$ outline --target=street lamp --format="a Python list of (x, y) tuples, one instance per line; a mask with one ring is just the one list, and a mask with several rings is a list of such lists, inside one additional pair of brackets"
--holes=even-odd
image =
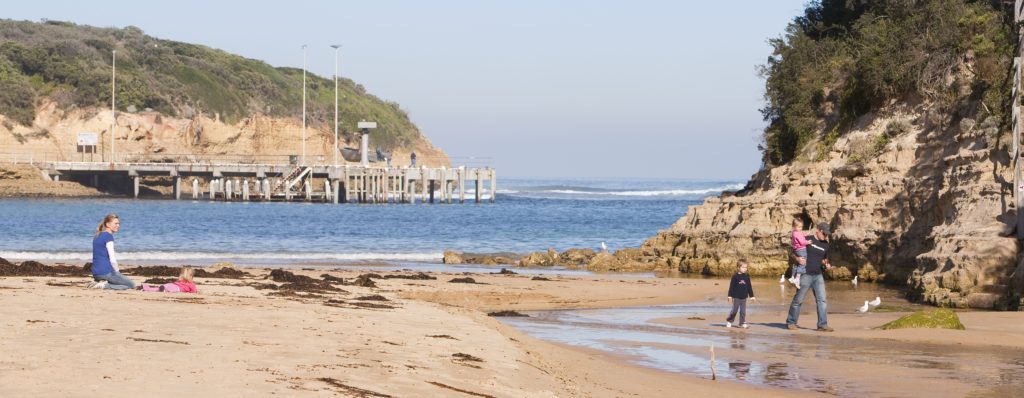
[(338, 144), (339, 139), (338, 124), (339, 124), (338, 117), (338, 49), (342, 46), (339, 44), (329, 46), (335, 49), (335, 69), (334, 73), (335, 93), (335, 118), (334, 123), (335, 141), (333, 150), (334, 158), (334, 165), (338, 167), (338, 150), (339, 152)]
[(111, 163), (116, 162), (115, 157), (116, 113), (115, 102), (116, 92), (115, 88), (116, 80), (116, 50), (112, 50), (112, 79), (111, 83), (112, 87), (112, 96), (111, 103), (112, 113), (111, 136)]
[(302, 151), (301, 164), (304, 165), (306, 164), (306, 51), (307, 45), (302, 45), (303, 53), (303, 104), (302, 127)]

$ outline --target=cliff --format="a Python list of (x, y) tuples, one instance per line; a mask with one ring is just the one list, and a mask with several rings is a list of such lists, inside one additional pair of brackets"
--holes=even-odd
[[(903, 2), (824, 2), (810, 5), (806, 15), (795, 20), (787, 37), (776, 42), (776, 53), (764, 70), (768, 81), (764, 165), (741, 191), (706, 199), (702, 205), (690, 207), (683, 218), (642, 245), (645, 261), (687, 272), (723, 275), (733, 272), (736, 259), (747, 258), (752, 274), (776, 277), (787, 271), (790, 222), (795, 216), (810, 221), (830, 223), (833, 269), (826, 277), (843, 280), (854, 277), (905, 286), (910, 297), (930, 304), (959, 307), (1018, 309), (1024, 289), (1024, 267), (1019, 266), (1020, 245), (1014, 233), (1013, 172), (1008, 151), (1013, 139), (1009, 125), (1008, 74), (1013, 47), (1005, 45), (1009, 27), (994, 3), (943, 0), (918, 4)], [(879, 80), (871, 68), (892, 58), (905, 60), (882, 68), (897, 77), (907, 69), (918, 68), (905, 87)], [(944, 28), (950, 32), (946, 43), (917, 42)], [(902, 35), (872, 35), (879, 29), (901, 29)], [(836, 30), (828, 25), (845, 26), (848, 33), (831, 36)], [(876, 45), (893, 53), (865, 51)], [(856, 91), (876, 83), (881, 90)], [(942, 25), (940, 16), (949, 17), (950, 25)], [(990, 38), (989, 46), (976, 45)], [(812, 51), (817, 58), (802, 57)], [(984, 31), (1000, 33), (977, 36)]]
[[(302, 153), (302, 71), (294, 68), (275, 68), (263, 62), (245, 58), (208, 47), (149, 37), (137, 28), (97, 28), (56, 21), (41, 23), (0, 20), (0, 149), (0, 155), (9, 158), (33, 157), (54, 160), (108, 160), (100, 156), (89, 157), (76, 151), (76, 135), (82, 131), (99, 134), (99, 153), (107, 157), (112, 134), (118, 156), (132, 154), (138, 159), (165, 161), (190, 157), (237, 157), (244, 161), (275, 160)], [(410, 151), (416, 151), (421, 165), (449, 165), (448, 157), (421, 133), (396, 103), (385, 101), (366, 93), (362, 86), (342, 77), (339, 81), (340, 101), (340, 146), (358, 147), (359, 135), (354, 124), (360, 120), (376, 120), (380, 126), (370, 134), (370, 145), (390, 152), (397, 165), (408, 163)], [(334, 81), (311, 73), (307, 75), (307, 158), (312, 162), (333, 160), (334, 128)], [(111, 131), (114, 115), (110, 108), (111, 52), (117, 51), (116, 127)]]

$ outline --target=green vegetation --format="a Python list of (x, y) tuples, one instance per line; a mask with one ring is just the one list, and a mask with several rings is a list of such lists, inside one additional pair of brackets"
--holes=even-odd
[[(67, 109), (74, 107), (109, 106), (112, 50), (117, 52), (117, 108), (122, 111), (132, 107), (140, 110), (148, 108), (171, 115), (189, 118), (199, 112), (209, 116), (218, 113), (223, 121), (233, 123), (258, 112), (272, 116), (302, 118), (302, 69), (271, 66), (261, 61), (248, 59), (204, 46), (152, 38), (133, 26), (120, 29), (92, 27), (57, 21), (38, 23), (0, 19), (0, 112), (17, 123), (30, 126), (34, 116), (34, 107), (42, 98), (51, 98)], [(396, 103), (384, 101), (366, 93), (363, 87), (348, 79), (339, 79), (341, 131), (348, 136), (355, 134), (355, 123), (360, 120), (375, 120), (380, 126), (371, 136), (374, 144), (386, 148), (410, 145), (420, 134)], [(307, 112), (311, 126), (333, 132), (334, 84), (332, 79), (307, 74)]]
[[(785, 36), (770, 40), (775, 51), (760, 71), (766, 79), (766, 106), (761, 111), (768, 124), (761, 149), (768, 165), (781, 165), (793, 160), (804, 146), (816, 141), (825, 146), (832, 142), (858, 118), (895, 100), (920, 99), (936, 106), (945, 114), (978, 112), (977, 119), (994, 117), (1004, 125), (1008, 123), (1012, 54), (1015, 46), (1010, 7), (1001, 12), (998, 2), (959, 0), (821, 0), (811, 2), (803, 14), (788, 25)], [(819, 147), (815, 154), (820, 157), (830, 149)]]
[(954, 311), (944, 308), (939, 309), (920, 311), (904, 316), (898, 319), (883, 325), (880, 328), (885, 330), (909, 328), (938, 328), (964, 330), (965, 328)]

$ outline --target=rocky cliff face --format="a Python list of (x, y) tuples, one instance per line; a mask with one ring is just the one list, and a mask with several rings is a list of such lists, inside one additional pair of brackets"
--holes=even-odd
[[(246, 162), (286, 162), (288, 155), (302, 154), (302, 121), (292, 118), (277, 118), (259, 114), (252, 115), (235, 124), (228, 124), (221, 121), (218, 115), (195, 115), (189, 118), (176, 118), (152, 111), (118, 112), (114, 137), (118, 161), (185, 161), (189, 159), (216, 158)], [(27, 160), (31, 155), (34, 160), (81, 161), (108, 161), (113, 114), (109, 109), (75, 108), (65, 111), (53, 101), (45, 100), (36, 108), (36, 116), (31, 126), (21, 126), (0, 114), (0, 160)], [(393, 165), (409, 164), (409, 151), (417, 152), (418, 165), (434, 166), (450, 166), (447, 154), (433, 146), (426, 137), (419, 135), (412, 145), (393, 149)], [(306, 153), (310, 163), (331, 162), (333, 157), (334, 132), (307, 127)], [(77, 152), (76, 139), (80, 132), (98, 133), (98, 153), (93, 156)], [(350, 143), (343, 136), (338, 146), (358, 147), (357, 137)], [(339, 162), (345, 163), (339, 154)]]
[(1024, 271), (1017, 271), (1019, 243), (1013, 236), (1013, 179), (1008, 152), (1012, 134), (999, 128), (994, 120), (978, 122), (969, 117), (940, 115), (924, 104), (867, 115), (832, 145), (820, 144), (805, 148), (801, 158), (817, 158), (759, 171), (742, 191), (707, 199), (702, 205), (690, 207), (684, 217), (643, 244), (643, 255), (650, 261), (686, 272), (725, 275), (732, 272), (737, 258), (748, 258), (754, 275), (779, 276), (788, 269), (789, 233), (794, 215), (832, 225), (833, 270), (827, 276), (836, 279), (874, 280), (907, 286), (911, 298), (937, 305), (980, 308), (1018, 308), (1024, 285)]

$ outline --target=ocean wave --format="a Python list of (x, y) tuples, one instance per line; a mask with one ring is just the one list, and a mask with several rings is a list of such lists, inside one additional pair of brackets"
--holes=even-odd
[[(119, 261), (195, 260), (237, 260), (286, 261), (334, 260), (351, 261), (373, 260), (396, 261), (437, 261), (443, 259), (443, 253), (437, 252), (405, 253), (372, 253), (368, 252), (352, 253), (293, 253), (279, 252), (235, 253), (213, 252), (138, 251), (140, 252), (117, 252)], [(20, 251), (0, 251), (0, 257), (13, 260), (60, 261), (91, 261), (91, 252), (42, 252)]]
[[(648, 190), (626, 189), (611, 189), (590, 187), (560, 186), (521, 188), (513, 193), (515, 194), (528, 195), (555, 195), (564, 196), (571, 195), (591, 197), (648, 197), (671, 196), (688, 196), (707, 195), (730, 190), (738, 190), (743, 188), (746, 184), (740, 183), (697, 189), (658, 189)], [(499, 190), (500, 195), (505, 193)]]

